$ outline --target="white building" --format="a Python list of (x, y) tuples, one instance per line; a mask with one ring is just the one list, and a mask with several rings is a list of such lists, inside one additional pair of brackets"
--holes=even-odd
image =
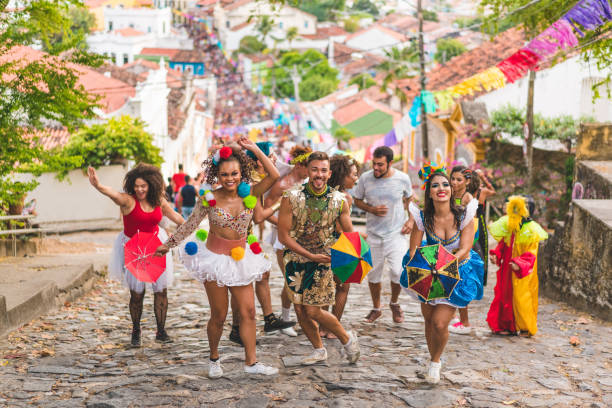
[[(550, 68), (538, 71), (536, 75), (534, 93), (534, 112), (539, 113), (546, 117), (557, 117), (563, 115), (569, 115), (577, 119), (582, 116), (592, 116), (599, 122), (612, 121), (612, 101), (608, 97), (605, 89), (600, 89), (601, 97), (594, 102), (592, 100), (592, 85), (600, 81), (606, 77), (606, 73), (600, 71), (593, 65), (589, 66), (582, 62), (579, 56), (564, 61)], [(477, 98), (476, 100), (485, 103), (489, 112), (499, 109), (508, 104), (518, 107), (526, 107), (527, 101), (528, 76), (525, 76), (519, 80), (500, 89), (488, 93)]]
[(161, 9), (143, 8), (105, 7), (104, 12), (104, 24), (105, 30), (91, 34), (86, 38), (91, 51), (107, 56), (114, 63), (119, 66), (134, 62), (135, 58), (145, 47), (185, 49), (189, 50), (193, 49), (193, 41), (185, 30), (177, 30), (171, 27), (172, 16), (171, 9), (167, 7)]
[(378, 24), (375, 24), (367, 28), (354, 33), (346, 38), (345, 43), (348, 46), (359, 50), (366, 51), (379, 55), (384, 55), (384, 50), (396, 46), (400, 46), (408, 42), (408, 38), (404, 35), (388, 28)]
[(112, 31), (129, 27), (145, 33), (153, 33), (158, 37), (164, 37), (170, 34), (172, 18), (172, 13), (170, 7), (162, 8), (125, 8), (120, 6), (118, 7), (106, 7), (104, 10), (104, 21), (105, 31)]

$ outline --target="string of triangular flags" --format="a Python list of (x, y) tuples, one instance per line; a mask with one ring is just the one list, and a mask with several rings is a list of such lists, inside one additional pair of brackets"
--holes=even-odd
[(211, 41), (213, 41), (217, 47), (221, 50), (224, 56), (233, 67), (236, 68), (238, 64), (224, 48), (221, 42), (217, 37), (212, 28), (212, 25), (209, 20), (186, 13), (176, 9), (172, 9), (172, 12), (177, 15), (187, 18), (189, 20), (198, 22), (204, 24), (204, 28)]

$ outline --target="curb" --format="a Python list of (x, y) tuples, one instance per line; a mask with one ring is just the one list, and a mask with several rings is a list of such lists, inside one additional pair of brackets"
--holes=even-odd
[(26, 300), (10, 309), (11, 310), (7, 310), (5, 297), (0, 294), (0, 336), (5, 336), (11, 331), (65, 304), (76, 299), (91, 290), (98, 278), (92, 263), (88, 267), (81, 272), (65, 286), (59, 287), (57, 283), (53, 281), (46, 281), (40, 290)]

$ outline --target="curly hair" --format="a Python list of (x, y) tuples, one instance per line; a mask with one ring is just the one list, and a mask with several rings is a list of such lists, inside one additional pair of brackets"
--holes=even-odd
[(359, 165), (354, 159), (349, 156), (340, 154), (336, 154), (330, 158), (330, 169), (332, 173), (328, 181), (328, 185), (333, 188), (337, 188), (343, 191), (343, 184), (346, 177), (350, 175), (352, 166), (356, 166), (358, 173), (359, 171)]
[(232, 147), (232, 154), (226, 159), (221, 159), (216, 166), (213, 162), (214, 152), (203, 162), (202, 167), (206, 175), (206, 183), (213, 185), (218, 182), (218, 170), (221, 164), (225, 162), (234, 161), (238, 162), (240, 166), (241, 180), (247, 183), (251, 183), (252, 179), (251, 175), (254, 168), (254, 162), (250, 160), (243, 150), (237, 147)]
[[(450, 177), (445, 173), (441, 172), (437, 172), (431, 175), (425, 185), (424, 207), (423, 214), (424, 222), (425, 226), (430, 232), (434, 232), (434, 218), (435, 210), (433, 200), (430, 194), (430, 187), (433, 179), (439, 176), (444, 178), (450, 183)], [(455, 204), (454, 200), (449, 201), (450, 205), (450, 209), (454, 217), (454, 225), (459, 228), (464, 212), (463, 209)]]
[(450, 175), (452, 177), (453, 174), (459, 172), (465, 177), (467, 181), (466, 186), (466, 191), (472, 195), (476, 193), (480, 187), (480, 178), (478, 174), (465, 166), (459, 165), (452, 168)]
[[(291, 159), (294, 159), (300, 156), (308, 153), (312, 153), (312, 149), (309, 147), (301, 145), (296, 145), (290, 149), (289, 156), (290, 154)], [(307, 163), (304, 161), (297, 164), (301, 164), (305, 165)]]
[(123, 183), (123, 190), (130, 195), (135, 195), (135, 181), (139, 178), (145, 181), (148, 185), (148, 190), (146, 198), (146, 201), (154, 207), (160, 206), (163, 195), (165, 191), (163, 177), (159, 168), (153, 165), (144, 163), (139, 163), (125, 175)]

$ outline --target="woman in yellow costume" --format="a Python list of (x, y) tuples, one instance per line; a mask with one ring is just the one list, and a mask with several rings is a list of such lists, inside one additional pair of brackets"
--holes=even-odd
[(535, 206), (532, 200), (528, 202), (525, 197), (517, 196), (511, 196), (506, 206), (506, 215), (489, 226), (489, 232), (498, 242), (497, 247), (490, 251), (491, 261), (499, 267), (497, 274), (497, 281), (494, 291), (494, 298), (487, 316), (487, 321), (492, 331), (498, 334), (508, 334), (535, 335), (537, 330), (538, 288), (537, 265), (537, 255), (539, 241), (547, 239), (548, 235), (539, 224), (529, 218), (529, 214), (533, 212)]

